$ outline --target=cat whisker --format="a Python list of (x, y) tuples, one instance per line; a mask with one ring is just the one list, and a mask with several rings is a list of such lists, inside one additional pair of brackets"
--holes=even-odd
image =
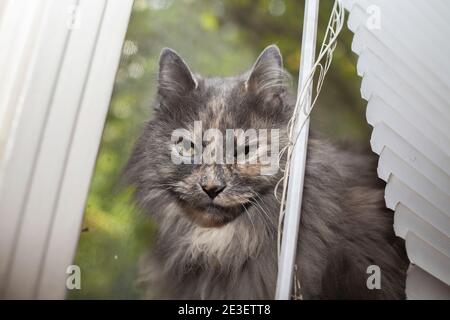
[[(268, 219), (263, 219), (264, 222), (268, 230), (272, 229), (276, 228), (275, 227), (272, 222), (272, 220), (270, 216), (267, 211), (266, 211), (258, 200), (259, 199), (253, 198), (253, 202), (256, 206), (257, 210), (264, 214), (264, 216)], [(251, 191), (255, 196), (259, 198), (262, 203), (265, 204), (264, 200), (262, 198), (259, 194), (259, 193), (251, 189)]]
[[(264, 200), (262, 198), (259, 193), (250, 188), (250, 192), (252, 192), (252, 194), (259, 198), (260, 201), (264, 204), (265, 204)], [(270, 217), (268, 213), (267, 212), (258, 201), (258, 199), (254, 198), (253, 198), (254, 200), (263, 211), (269, 220), (270, 220)]]
[[(243, 197), (239, 195), (235, 195), (245, 201), (247, 203), (249, 203), (253, 205), (257, 211), (261, 213), (263, 215), (255, 215), (260, 219), (262, 219), (262, 223), (263, 223), (267, 230), (271, 229), (271, 225), (269, 224), (270, 220), (269, 216), (268, 215), (257, 201), (256, 199), (251, 199)], [(244, 204), (241, 204), (249, 216), (250, 218), (251, 219), (249, 211), (247, 209)], [(268, 218), (267, 220), (263, 217), (265, 216)], [(251, 221), (252, 223), (253, 225), (253, 221)]]
[(245, 206), (246, 205), (242, 205), (242, 206), (246, 212), (253, 227), (253, 230), (256, 235), (256, 229), (250, 214)]

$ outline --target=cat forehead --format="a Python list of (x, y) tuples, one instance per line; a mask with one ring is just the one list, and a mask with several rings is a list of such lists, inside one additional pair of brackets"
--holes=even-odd
[(199, 115), (202, 122), (210, 128), (223, 128), (230, 125), (234, 122), (233, 116), (233, 112), (230, 111), (231, 107), (227, 98), (226, 94), (217, 94), (210, 97), (206, 102), (204, 106), (204, 109), (200, 111)]
[(228, 78), (208, 78), (204, 80), (204, 85), (208, 93), (208, 97), (207, 101), (212, 107), (219, 105), (224, 102), (228, 98), (237, 94), (240, 90), (236, 90), (244, 87), (244, 81), (239, 77), (230, 77)]
[(208, 93), (203, 102), (203, 107), (200, 111), (201, 120), (207, 123), (211, 123), (215, 127), (220, 126), (220, 123), (228, 123), (233, 121), (233, 106), (240, 93), (239, 87), (242, 87), (242, 82), (237, 78), (212, 78), (206, 80), (204, 84)]

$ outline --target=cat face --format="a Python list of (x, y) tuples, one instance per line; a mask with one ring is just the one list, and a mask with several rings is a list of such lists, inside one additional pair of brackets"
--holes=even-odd
[[(282, 59), (277, 46), (269, 46), (261, 54), (250, 71), (240, 76), (227, 78), (205, 78), (192, 74), (185, 62), (172, 50), (166, 48), (161, 52), (157, 102), (153, 118), (146, 126), (138, 142), (129, 165), (137, 185), (139, 197), (150, 199), (154, 193), (169, 201), (175, 201), (189, 218), (203, 227), (217, 227), (227, 223), (243, 213), (259, 198), (268, 193), (273, 193), (274, 186), (280, 178), (278, 167), (278, 152), (286, 144), (285, 131), (291, 112), (291, 105), (287, 91), (287, 75), (282, 68)], [(184, 135), (173, 135), (181, 131)], [(266, 170), (269, 165), (272, 170)]]

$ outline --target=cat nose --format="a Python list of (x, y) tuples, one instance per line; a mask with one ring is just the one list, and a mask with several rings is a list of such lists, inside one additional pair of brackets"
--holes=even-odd
[(201, 186), (204, 192), (212, 199), (213, 199), (218, 195), (225, 189), (226, 185), (224, 184), (201, 184)]

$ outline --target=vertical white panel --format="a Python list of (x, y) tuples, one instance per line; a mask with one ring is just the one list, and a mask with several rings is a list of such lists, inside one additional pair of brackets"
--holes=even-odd
[[(69, 30), (66, 26), (67, 15), (61, 13), (66, 12), (67, 7), (74, 4), (75, 0), (63, 0), (59, 1), (52, 1), (49, 9), (45, 14), (43, 21), (43, 27), (38, 30), (37, 38), (38, 38), (33, 60), (24, 62), (28, 64), (27, 75), (28, 79), (20, 90), (22, 97), (17, 106), (21, 111), (19, 115), (14, 117), (16, 127), (13, 136), (9, 135), (7, 144), (11, 143), (10, 155), (6, 161), (0, 183), (0, 295), (4, 294), (6, 289), (6, 282), (17, 243), (18, 230), (23, 219), (23, 212), (28, 194), (36, 158), (38, 153), (47, 116), (52, 99), (54, 90), (58, 77), (69, 34)], [(15, 29), (12, 24), (7, 31), (14, 34)], [(10, 2), (12, 6), (21, 2)]]
[[(65, 168), (60, 186), (58, 198), (53, 215), (52, 228), (48, 236), (48, 246), (43, 262), (38, 293), (38, 298), (57, 298), (63, 296), (65, 291), (66, 268), (73, 260), (78, 240), (84, 207), (98, 148), (114, 82), (115, 75), (120, 57), (122, 44), (124, 40), (133, 1), (116, 1), (107, 1), (101, 28), (99, 31), (94, 54), (91, 61), (91, 65), (89, 73), (80, 103), (75, 126), (72, 132), (70, 150), (67, 155)], [(61, 246), (61, 242), (67, 244)]]
[[(32, 177), (22, 214), (22, 222), (18, 231), (14, 254), (8, 276), (7, 289), (8, 297), (30, 298), (39, 275), (39, 268), (29, 268), (29, 265), (39, 266), (46, 247), (46, 241), (54, 210), (55, 203), (59, 194), (60, 185), (70, 142), (72, 129), (75, 124), (77, 112), (82, 95), (94, 48), (97, 34), (101, 21), (105, 4), (104, 0), (90, 2), (89, 7), (81, 0), (79, 7), (82, 20), (79, 29), (73, 29), (69, 37), (66, 50), (57, 82), (54, 89), (37, 157), (34, 165)], [(65, 16), (67, 8), (58, 14)], [(65, 24), (54, 27), (67, 28)]]
[[(4, 175), (0, 177), (2, 187), (0, 193), (0, 296), (8, 298), (63, 298), (65, 293), (66, 268), (72, 261), (77, 242), (84, 204), (106, 114), (131, 9), (132, 0), (60, 0), (51, 2), (45, 14), (45, 22), (38, 35), (36, 47), (32, 54), (35, 58), (32, 64), (17, 63), (29, 77), (28, 86), (19, 88), (23, 92), (22, 111), (17, 119), (16, 137), (8, 136), (8, 142), (11, 146), (10, 156), (5, 163)], [(34, 13), (28, 19), (38, 19)], [(9, 29), (8, 36), (14, 29)]]

